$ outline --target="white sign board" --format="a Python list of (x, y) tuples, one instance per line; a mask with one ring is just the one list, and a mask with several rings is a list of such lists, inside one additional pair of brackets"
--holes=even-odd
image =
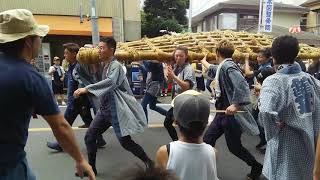
[(41, 74), (46, 75), (49, 70), (49, 69), (51, 65), (50, 48), (50, 44), (48, 43), (42, 43), (42, 45), (38, 53), (38, 56), (35, 58), (37, 67), (38, 67)]
[(272, 32), (273, 13), (274, 5), (274, 0), (260, 0), (260, 11), (259, 28), (259, 32)]

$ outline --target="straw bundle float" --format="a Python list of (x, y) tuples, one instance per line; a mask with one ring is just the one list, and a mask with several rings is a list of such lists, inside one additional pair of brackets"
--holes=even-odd
[[(136, 41), (124, 43), (119, 43), (115, 55), (118, 60), (131, 61), (152, 60), (165, 61), (169, 61), (173, 60), (173, 53), (176, 47), (181, 46), (186, 46), (189, 50), (189, 60), (194, 61), (200, 60), (207, 54), (207, 61), (215, 61), (216, 57), (215, 52), (216, 46), (218, 42), (224, 39), (231, 41), (235, 46), (236, 49), (232, 59), (240, 61), (244, 60), (244, 53), (250, 53), (250, 60), (256, 60), (257, 52), (261, 49), (266, 48), (270, 48), (274, 37), (263, 34), (255, 34), (244, 32), (222, 31), (214, 31), (212, 32), (190, 33), (183, 34), (167, 35), (154, 38), (146, 38)], [(81, 64), (94, 64), (98, 62), (98, 49), (94, 48), (80, 48), (77, 58)], [(300, 44), (300, 51), (298, 57), (302, 59), (309, 59), (320, 58), (320, 49), (309, 46), (305, 44)]]

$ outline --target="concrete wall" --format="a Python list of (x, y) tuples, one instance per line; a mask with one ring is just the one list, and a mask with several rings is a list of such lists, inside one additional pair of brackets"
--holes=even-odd
[(315, 12), (310, 11), (307, 16), (307, 31), (310, 32), (317, 34), (319, 34), (320, 36), (320, 27), (315, 27), (318, 26), (320, 25), (320, 18), (318, 21), (318, 14), (319, 13)]
[(197, 31), (195, 32), (202, 32), (203, 30), (202, 25), (202, 21), (198, 23), (197, 27)]
[[(137, 40), (141, 38), (141, 19), (140, 4), (140, 0), (100, 0), (96, 0), (97, 6), (97, 13), (99, 17), (105, 17), (120, 18), (124, 17), (124, 32), (126, 41), (130, 41)], [(80, 2), (84, 3), (83, 4), (83, 15), (90, 14), (90, 0), (53, 0), (49, 1), (39, 0), (0, 0), (0, 12), (5, 10), (12, 9), (21, 8), (28, 9), (34, 13), (32, 14), (49, 15), (59, 15), (80, 16)], [(124, 1), (124, 6), (125, 7), (121, 8), (121, 2)], [(114, 29), (114, 31), (119, 31), (119, 29)]]
[(300, 25), (301, 14), (287, 13), (279, 12), (275, 12), (273, 18), (273, 24), (276, 25), (289, 28), (293, 26), (294, 25)]
[(317, 25), (317, 13), (315, 12), (310, 11), (308, 14), (307, 19), (307, 26), (309, 27), (313, 27)]
[(132, 41), (141, 39), (141, 21), (130, 21), (126, 20), (124, 23), (125, 37), (125, 41)]
[[(91, 10), (90, 9), (90, 1), (88, 0), (29, 0), (0, 0), (0, 11), (11, 9), (21, 8), (28, 9), (35, 14), (54, 15), (62, 15), (79, 16), (80, 12), (80, 2), (84, 3), (83, 4), (83, 10), (84, 14), (90, 14)], [(96, 0), (97, 6), (97, 14), (102, 17), (122, 17), (121, 13), (122, 9), (120, 8), (121, 4), (121, 0)], [(140, 2), (139, 0), (123, 0), (124, 2), (125, 15), (126, 19), (130, 20), (134, 19), (136, 21), (140, 21), (140, 10), (139, 6)]]
[(124, 25), (125, 41), (132, 41), (136, 40), (141, 39), (141, 17), (140, 4), (140, 0), (123, 0), (124, 2), (124, 16), (125, 18)]

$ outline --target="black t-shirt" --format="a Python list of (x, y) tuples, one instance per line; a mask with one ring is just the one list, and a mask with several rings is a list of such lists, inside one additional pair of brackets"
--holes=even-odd
[(302, 60), (297, 58), (297, 59), (294, 60), (300, 65), (302, 71), (305, 72), (306, 72), (307, 68), (306, 70), (306, 65), (305, 64)]
[(147, 69), (147, 71), (152, 73), (151, 78), (152, 76), (152, 81), (158, 81), (162, 82), (164, 79), (163, 67), (161, 63), (150, 62), (146, 61), (148, 62), (144, 62), (145, 66)]
[(258, 70), (253, 71), (254, 73), (254, 75), (259, 83), (262, 84), (265, 79), (269, 76), (275, 73), (275, 70), (271, 67), (264, 67), (266, 68), (262, 68)]
[(28, 130), (32, 111), (40, 115), (55, 115), (61, 112), (60, 111), (57, 105), (51, 90), (46, 79), (40, 74), (29, 64), (23, 59), (9, 59), (0, 54), (0, 112), (1, 116), (0, 121), (0, 165), (5, 166), (16, 163), (20, 160), (25, 157), (24, 147), (25, 147), (28, 135)]

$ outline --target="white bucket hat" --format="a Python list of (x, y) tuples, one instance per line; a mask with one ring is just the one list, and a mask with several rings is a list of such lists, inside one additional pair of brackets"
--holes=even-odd
[(15, 41), (26, 37), (32, 35), (34, 35), (42, 37), (46, 36), (49, 30), (49, 26), (45, 25), (38, 25), (32, 14), (29, 10), (23, 9), (15, 9), (11, 10), (8, 10), (0, 13), (0, 43), (5, 43)]

